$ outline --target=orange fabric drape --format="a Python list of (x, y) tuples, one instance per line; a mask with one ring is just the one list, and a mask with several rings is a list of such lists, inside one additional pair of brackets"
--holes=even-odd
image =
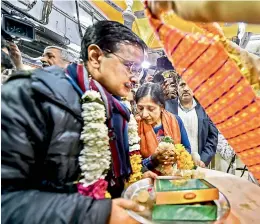
[[(158, 141), (155, 133), (152, 126), (147, 124), (143, 121), (139, 121), (138, 124), (138, 130), (139, 136), (141, 139), (140, 145), (141, 149), (140, 148), (141, 155), (145, 158), (146, 158), (153, 154), (158, 146), (159, 142)], [(179, 144), (181, 140), (181, 135), (180, 130), (177, 119), (176, 120), (175, 116), (163, 109), (162, 114), (162, 123), (164, 131), (165, 136), (169, 136), (173, 139), (174, 143), (175, 144)]]
[(172, 26), (167, 25), (152, 16), (148, 8), (146, 12), (149, 19), (150, 23), (164, 47), (166, 53), (169, 59), (178, 72), (194, 92), (195, 96), (220, 131), (225, 137), (252, 174), (260, 181), (260, 105), (256, 95), (245, 76), (245, 70), (249, 71), (236, 57), (228, 47), (229, 47), (217, 32), (211, 33), (210, 28), (206, 34), (196, 33), (186, 33), (179, 30)]

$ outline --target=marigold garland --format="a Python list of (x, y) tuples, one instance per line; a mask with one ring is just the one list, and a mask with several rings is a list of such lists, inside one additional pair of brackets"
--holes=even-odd
[(141, 173), (142, 166), (141, 161), (142, 163), (142, 158), (140, 154), (137, 152), (134, 153), (134, 154), (130, 156), (130, 160), (132, 169), (132, 174), (130, 176), (128, 183), (129, 184), (133, 183), (141, 179), (142, 177), (142, 171)]
[[(165, 136), (159, 144), (157, 151), (164, 150), (174, 151), (176, 160), (177, 168), (177, 169), (182, 170), (190, 170), (194, 168), (194, 163), (191, 155), (190, 155), (182, 144), (174, 144), (174, 142), (171, 137), (167, 136)], [(174, 170), (172, 165), (159, 165), (156, 169), (163, 175), (172, 175)]]
[(106, 198), (111, 198), (111, 196), (109, 192), (107, 191), (106, 190), (105, 197)]
[(182, 144), (175, 144), (175, 148), (174, 151), (176, 155), (177, 159), (177, 168), (181, 170), (190, 170), (194, 168), (194, 163), (191, 155), (190, 155)]

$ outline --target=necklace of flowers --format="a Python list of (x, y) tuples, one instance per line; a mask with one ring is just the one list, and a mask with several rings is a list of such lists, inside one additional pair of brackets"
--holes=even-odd
[[(133, 114), (131, 112), (130, 118), (130, 120), (128, 124), (129, 147), (129, 151), (130, 161), (132, 169), (132, 173), (130, 176), (128, 182), (124, 185), (127, 186), (141, 179), (142, 177), (142, 158), (140, 152), (140, 138), (138, 135), (138, 127), (137, 123)], [(127, 102), (126, 100), (122, 102), (128, 107), (128, 109), (131, 111), (131, 105), (128, 100)]]
[(79, 159), (79, 163), (81, 170), (81, 175), (82, 179), (79, 180), (78, 189), (81, 194), (92, 197), (96, 199), (103, 199), (106, 195), (106, 191), (108, 184), (105, 179), (107, 170), (110, 168), (111, 158), (111, 154), (109, 148), (109, 144), (108, 129), (105, 123), (106, 119), (106, 111), (104, 103), (99, 92), (92, 90), (87, 90), (82, 97), (82, 117), (84, 122), (84, 126), (80, 138), (83, 142), (84, 147), (80, 154)]
[[(99, 92), (92, 90), (86, 91), (82, 97), (82, 116), (84, 123), (83, 130), (80, 137), (84, 145), (79, 157), (79, 163), (81, 170), (81, 178), (78, 185), (78, 190), (81, 194), (92, 197), (96, 199), (101, 199), (110, 196), (107, 190), (108, 183), (105, 179), (107, 171), (109, 170), (111, 162), (111, 155), (109, 145), (108, 129), (105, 123), (106, 121), (106, 108)], [(139, 143), (140, 139), (137, 130), (137, 124), (133, 115), (131, 114), (128, 128), (129, 142), (129, 153), (132, 170), (128, 183), (130, 184), (142, 178), (142, 174), (141, 170), (142, 166), (141, 163), (142, 159), (140, 153), (140, 147)], [(124, 103), (129, 107), (128, 103)]]

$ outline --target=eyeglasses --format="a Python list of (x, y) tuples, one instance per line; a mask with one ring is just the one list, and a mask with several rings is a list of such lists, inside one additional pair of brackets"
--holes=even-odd
[(129, 61), (114, 53), (109, 50), (103, 50), (110, 54), (112, 54), (118, 58), (120, 62), (124, 65), (131, 74), (135, 76), (139, 76), (143, 70), (142, 66), (141, 65), (136, 63), (132, 61)]

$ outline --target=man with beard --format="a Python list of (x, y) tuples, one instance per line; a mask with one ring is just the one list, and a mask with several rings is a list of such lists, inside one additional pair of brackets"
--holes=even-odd
[(188, 86), (185, 81), (178, 77), (178, 100), (172, 102), (171, 107), (167, 109), (169, 111), (173, 113), (178, 115), (182, 120), (186, 129), (191, 145), (191, 154), (200, 156), (195, 156), (197, 165), (201, 167), (206, 167), (210, 163), (216, 152), (218, 140), (218, 131), (217, 129), (208, 116), (205, 111), (198, 102), (194, 99), (194, 95), (192, 90)]

